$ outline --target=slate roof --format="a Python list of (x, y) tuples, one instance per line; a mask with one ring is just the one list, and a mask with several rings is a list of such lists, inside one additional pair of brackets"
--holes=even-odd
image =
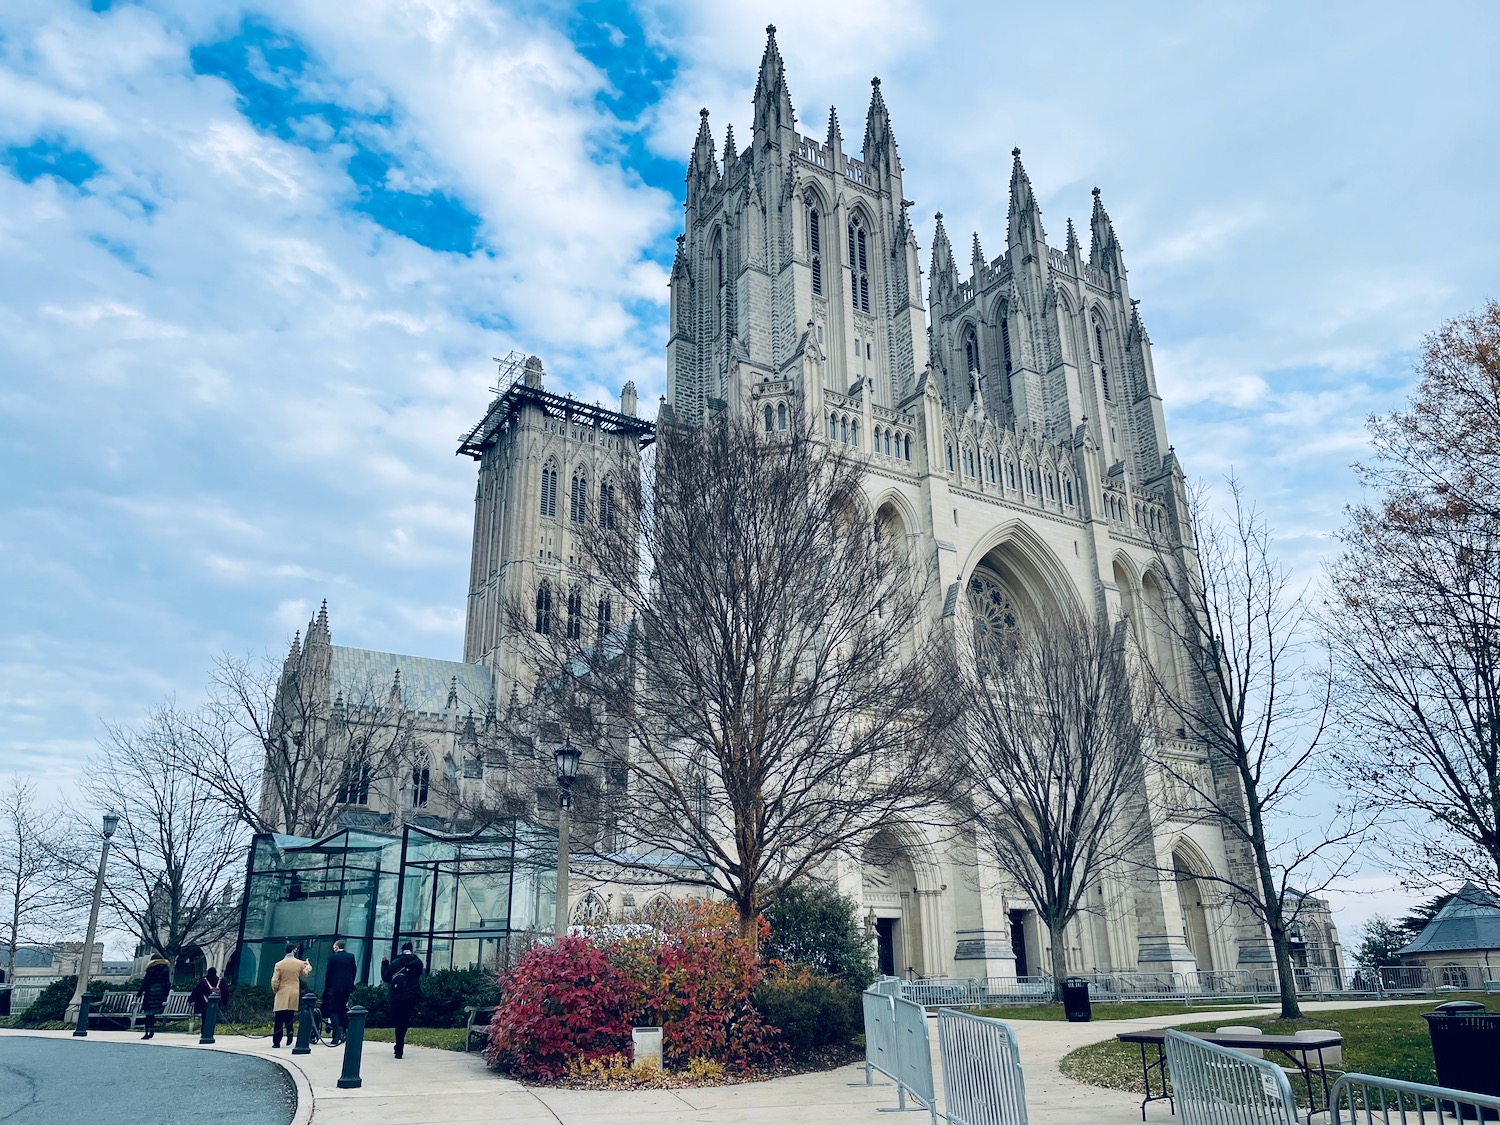
[(1453, 951), (1472, 951), (1500, 949), (1500, 901), (1468, 881), (1434, 917), (1413, 941), (1398, 951), (1400, 955)]
[(481, 714), (494, 699), (494, 679), (488, 666), (334, 645), (332, 649), (332, 691), (344, 693), (346, 700), (352, 702), (377, 696), (383, 702), (399, 668), (403, 703), (409, 710), (441, 713), (445, 710), (452, 680), (457, 677), (459, 710), (461, 714), (470, 709)]

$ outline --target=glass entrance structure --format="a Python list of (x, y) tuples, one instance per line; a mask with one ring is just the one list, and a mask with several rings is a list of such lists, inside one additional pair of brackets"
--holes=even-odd
[(543, 928), (555, 908), (556, 838), (514, 821), (501, 826), (465, 835), (445, 834), (409, 825), (398, 835), (349, 828), (317, 840), (263, 833), (252, 841), (234, 980), (242, 984), (268, 985), (274, 964), (284, 956), (287, 942), (299, 943), (314, 969), (310, 984), (319, 991), (333, 942), (341, 937), (358, 962), (360, 983), (378, 983), (380, 957), (393, 956), (408, 939), (430, 970), (492, 965), (503, 943), (513, 935)]

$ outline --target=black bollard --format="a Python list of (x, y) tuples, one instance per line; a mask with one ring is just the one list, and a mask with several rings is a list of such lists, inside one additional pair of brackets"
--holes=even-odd
[(367, 1009), (357, 1006), (347, 1011), (345, 1026), (344, 1055), (342, 1072), (337, 1082), (337, 1087), (341, 1089), (353, 1089), (361, 1087), (360, 1069), (362, 1057), (362, 1044), (366, 1018), (368, 1014)]
[(205, 1011), (203, 1017), (199, 1045), (210, 1045), (215, 1043), (215, 1033), (218, 1014), (219, 997), (215, 995), (207, 998)]
[(80, 1000), (76, 1027), (72, 1034), (76, 1037), (83, 1037), (88, 1035), (88, 1025), (92, 999), (91, 995), (85, 994)]
[(310, 1054), (314, 1020), (313, 1011), (317, 998), (312, 992), (303, 995), (300, 1008), (297, 1038), (292, 1054), (297, 1055), (303, 1055)]

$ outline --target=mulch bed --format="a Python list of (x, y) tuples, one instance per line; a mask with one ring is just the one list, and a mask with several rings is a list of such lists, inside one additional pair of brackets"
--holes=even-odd
[(807, 1073), (828, 1071), (864, 1061), (864, 1047), (852, 1044), (822, 1048), (803, 1056), (783, 1058), (770, 1065), (747, 1072), (726, 1071), (721, 1077), (711, 1079), (690, 1077), (683, 1071), (652, 1072), (649, 1076), (613, 1078), (593, 1077), (586, 1079), (563, 1078), (551, 1083), (525, 1083), (565, 1089), (612, 1091), (649, 1089), (680, 1089), (732, 1085), (764, 1081)]

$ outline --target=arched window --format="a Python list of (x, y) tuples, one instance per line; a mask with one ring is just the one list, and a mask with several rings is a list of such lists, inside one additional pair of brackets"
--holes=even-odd
[(838, 435), (838, 427), (837, 416), (830, 412), (829, 419), (829, 439), (836, 439)]
[(556, 464), (549, 459), (542, 469), (540, 496), (540, 516), (555, 518), (557, 514), (557, 484), (558, 472)]
[(599, 599), (597, 610), (598, 632), (601, 640), (610, 635), (612, 628), (612, 603), (608, 595)]
[(412, 807), (419, 808), (427, 807), (430, 788), (430, 769), (426, 766), (418, 766), (413, 769), (412, 776)]
[(849, 263), (851, 271), (851, 304), (854, 309), (868, 313), (870, 309), (870, 280), (868, 270), (867, 236), (860, 219), (856, 218), (849, 223), (848, 231), (849, 253)]
[(859, 424), (857, 419), (853, 419), (850, 425), (850, 443), (854, 448), (859, 448)]
[(773, 409), (768, 403), (764, 408), (764, 426), (765, 432), (769, 433), (773, 431)]
[(1037, 490), (1035, 472), (1030, 466), (1026, 466), (1024, 475), (1025, 475), (1026, 490), (1030, 495), (1035, 495)]
[(847, 415), (840, 418), (839, 433), (839, 438), (841, 442), (847, 444), (849, 439), (849, 428)]
[(1007, 461), (1005, 465), (1006, 486), (1013, 490), (1016, 488), (1016, 476), (1014, 463)]
[(599, 521), (600, 527), (606, 530), (613, 530), (615, 526), (616, 505), (615, 500), (615, 487), (612, 481), (607, 480), (600, 485), (599, 506)]
[[(892, 456), (893, 435), (891, 430), (886, 429), (884, 433), (884, 451), (887, 456)], [(896, 439), (899, 443), (899, 438)]]
[(538, 634), (551, 635), (553, 601), (549, 582), (543, 581), (537, 591), (535, 602), (535, 630)]
[(1011, 374), (1013, 367), (1010, 333), (1006, 311), (1002, 309), (999, 324), (1002, 362), (1004, 371), (1007, 375)]
[(777, 430), (784, 431), (787, 427), (787, 409), (785, 403), (778, 404), (776, 413), (777, 417)]
[(582, 620), (582, 596), (578, 588), (574, 587), (569, 592), (567, 600), (567, 614), (566, 631), (568, 639), (577, 640), (581, 638)]
[(951, 443), (946, 445), (946, 456), (948, 472), (953, 473), (955, 470), (955, 466), (953, 450)]
[(1068, 507), (1074, 506), (1074, 497), (1072, 484), (1070, 478), (1064, 478), (1064, 492), (1065, 502)]
[(996, 484), (995, 462), (992, 454), (987, 453), (985, 459), (986, 480), (991, 484)]
[(368, 804), (372, 773), (371, 765), (368, 760), (360, 759), (345, 762), (343, 769), (339, 788), (336, 795), (336, 804)]
[(821, 220), (819, 212), (816, 207), (809, 207), (808, 212), (808, 241), (811, 270), (812, 294), (823, 295), (823, 285), (821, 251)]
[(1107, 401), (1112, 397), (1111, 392), (1108, 368), (1106, 362), (1105, 346), (1102, 326), (1096, 315), (1092, 321), (1096, 354), (1096, 358), (1099, 364), (1102, 388), (1104, 397)]
[(976, 331), (971, 325), (964, 333), (963, 342), (966, 366), (965, 370), (970, 373), (981, 373), (980, 353)]
[(581, 523), (586, 519), (587, 509), (587, 484), (585, 476), (580, 472), (575, 472), (571, 479), (570, 502), (570, 515), (572, 522)]
[(1048, 499), (1056, 499), (1056, 495), (1054, 477), (1049, 471), (1045, 476), (1045, 485), (1046, 495)]
[(911, 440), (910, 435), (907, 435), (904, 440), (904, 461), (911, 462)]

